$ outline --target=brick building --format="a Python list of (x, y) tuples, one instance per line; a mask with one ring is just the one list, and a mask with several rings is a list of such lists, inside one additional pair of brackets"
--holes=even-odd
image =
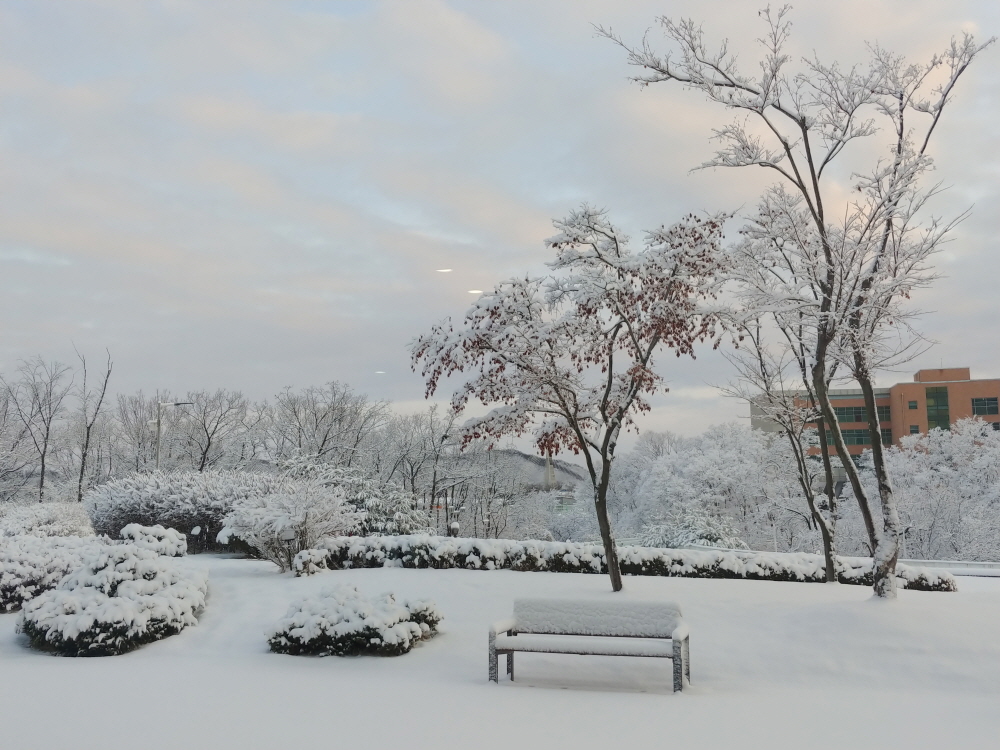
[[(898, 383), (889, 388), (877, 388), (874, 392), (883, 445), (898, 444), (901, 437), (908, 434), (924, 433), (936, 427), (946, 429), (957, 420), (977, 416), (993, 425), (993, 429), (1000, 430), (1000, 379), (972, 380), (969, 368), (920, 369), (915, 375), (913, 382)], [(871, 443), (863, 397), (860, 389), (833, 389), (829, 394), (850, 454), (859, 456)], [(779, 427), (751, 407), (751, 427), (775, 432)]]

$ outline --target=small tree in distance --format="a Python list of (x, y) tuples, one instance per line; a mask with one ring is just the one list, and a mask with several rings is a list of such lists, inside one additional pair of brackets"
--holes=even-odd
[(632, 426), (635, 414), (649, 410), (648, 396), (666, 387), (653, 368), (654, 356), (661, 347), (692, 356), (695, 343), (713, 336), (717, 317), (704, 305), (715, 297), (722, 256), (720, 245), (723, 217), (687, 217), (679, 223), (647, 233), (642, 251), (631, 253), (627, 237), (609, 222), (605, 212), (585, 205), (554, 225), (559, 233), (545, 243), (557, 252), (549, 276), (506, 280), (481, 297), (466, 314), (463, 326), (456, 329), (448, 319), (411, 343), (412, 364), (425, 377), (427, 398), (435, 393), (442, 378), (461, 373), (473, 373), (451, 398), (456, 415), (473, 399), (494, 407), (484, 416), (466, 421), (460, 429), (463, 447), (477, 440), (493, 446), (502, 435), (523, 435), (531, 429), (537, 446), (544, 455), (567, 449), (583, 456), (591, 480), (596, 513), (613, 591), (623, 587), (607, 506), (607, 492), (620, 432)]

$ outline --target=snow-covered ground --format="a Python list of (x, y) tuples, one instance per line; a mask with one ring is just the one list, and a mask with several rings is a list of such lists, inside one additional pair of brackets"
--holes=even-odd
[[(14, 634), (18, 614), (0, 615), (0, 746), (28, 750), (146, 748), (435, 748), (750, 748), (1000, 748), (1000, 579), (961, 578), (959, 594), (904, 592), (895, 604), (873, 601), (866, 587), (729, 580), (628, 578), (626, 595), (679, 601), (691, 628), (692, 688), (672, 695), (670, 660), (518, 654), (517, 682), (487, 683), (487, 630), (490, 622), (509, 615), (514, 597), (612, 596), (606, 575), (387, 569), (326, 572), (302, 580), (279, 574), (273, 564), (203, 555), (178, 561), (210, 571), (210, 600), (198, 626), (124, 656), (86, 659), (54, 657), (29, 650), (25, 637)], [(290, 602), (337, 582), (352, 583), (368, 595), (391, 590), (402, 598), (433, 598), (446, 616), (438, 636), (401, 657), (309, 658), (268, 653), (265, 634), (285, 613)]]

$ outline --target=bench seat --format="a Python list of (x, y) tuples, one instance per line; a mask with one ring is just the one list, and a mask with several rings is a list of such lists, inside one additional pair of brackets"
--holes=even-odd
[(560, 635), (523, 634), (524, 635), (497, 635), (495, 643), (497, 654), (514, 652), (559, 653), (585, 655), (629, 656), (644, 657), (672, 657), (673, 649), (671, 639), (657, 639)]
[(506, 654), (508, 675), (514, 680), (514, 652), (669, 658), (673, 660), (674, 691), (682, 690), (685, 683), (690, 681), (689, 648), (689, 631), (682, 619), (679, 606), (671, 602), (636, 601), (617, 597), (612, 599), (568, 600), (521, 599), (514, 602), (514, 617), (495, 623), (489, 632), (489, 680), (499, 682), (498, 658)]

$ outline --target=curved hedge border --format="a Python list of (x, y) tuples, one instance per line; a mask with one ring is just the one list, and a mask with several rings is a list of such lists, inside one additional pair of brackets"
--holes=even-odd
[[(293, 567), (297, 575), (308, 575), (321, 569), (392, 567), (423, 568), (506, 569), (510, 570), (588, 573), (607, 573), (603, 547), (595, 544), (440, 537), (427, 535), (402, 536), (344, 537), (325, 539), (318, 550), (304, 550), (296, 556)], [(812, 582), (825, 582), (825, 563), (822, 555), (803, 553), (736, 552), (716, 550), (685, 550), (638, 547), (622, 547), (618, 549), (622, 575), (660, 576)], [(904, 580), (909, 590), (957, 592), (957, 582), (949, 572), (924, 568), (913, 568), (901, 564), (897, 566), (897, 578)], [(869, 558), (839, 557), (838, 578), (841, 583), (870, 586), (873, 582), (872, 563)]]

